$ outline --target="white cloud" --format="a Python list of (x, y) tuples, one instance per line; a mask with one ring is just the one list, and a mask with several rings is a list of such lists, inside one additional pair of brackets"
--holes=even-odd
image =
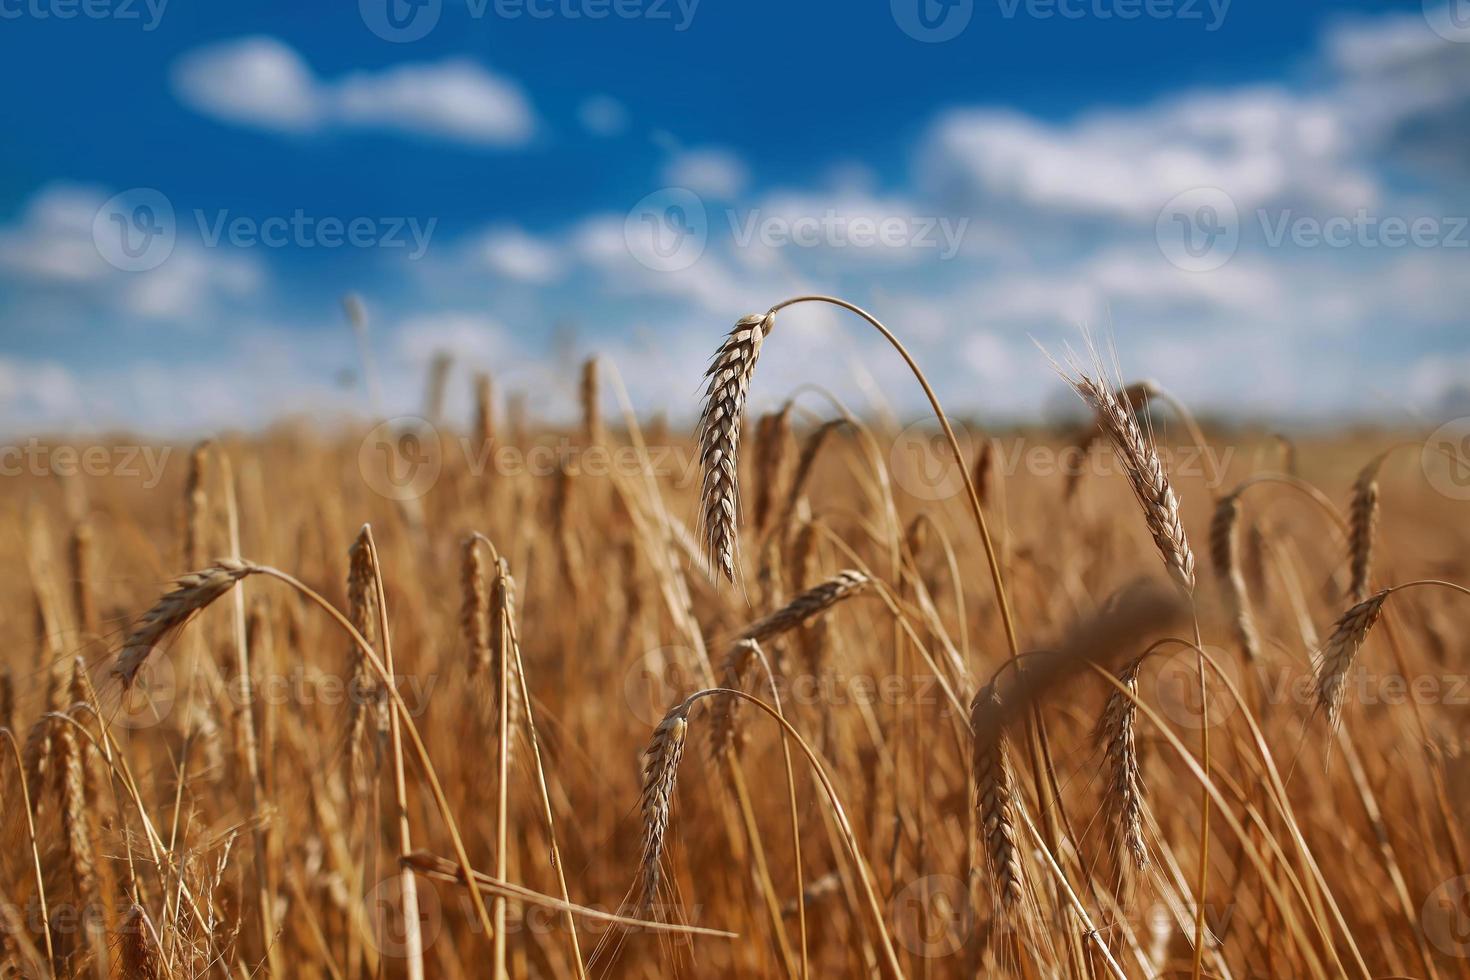
[(172, 77), (174, 91), (182, 102), (199, 112), (227, 122), (274, 130), (305, 132), (333, 127), (405, 132), (479, 145), (516, 146), (528, 142), (535, 129), (535, 116), (519, 85), (466, 59), (455, 59), (429, 64), (403, 64), (376, 71), (355, 71), (336, 80), (319, 79), (298, 52), (273, 37), (255, 36), (216, 44), (187, 53), (175, 64)]
[(473, 250), (479, 261), (496, 273), (514, 280), (538, 285), (547, 283), (559, 277), (562, 271), (558, 249), (547, 241), (533, 236), (517, 226), (500, 226), (486, 232), (474, 243)]
[(739, 195), (748, 181), (748, 169), (744, 162), (731, 151), (715, 148), (704, 148), (678, 152), (665, 166), (662, 179), (666, 185), (686, 188), (700, 195), (723, 199), (731, 199)]
[(20, 278), (32, 281), (63, 283), (93, 282), (106, 276), (112, 271), (97, 250), (92, 235), (94, 217), (107, 196), (92, 188), (69, 184), (53, 183), (37, 191), (27, 204), (18, 223), (0, 229), (0, 269)]
[(1053, 124), (1013, 113), (987, 109), (952, 110), (939, 118), (924, 147), (924, 165), (934, 187), (969, 200), (1004, 199), (1030, 209), (1151, 223), (1168, 200), (1184, 190), (1213, 186), (1227, 191), (1241, 209), (1251, 209), (1289, 194), (1339, 207), (1370, 203), (1378, 190), (1373, 180), (1346, 160), (1349, 144), (1344, 124), (1332, 105), (1267, 87), (1185, 96), (1141, 109), (1093, 113), (1067, 124)]
[(0, 272), (23, 284), (50, 289), (80, 289), (79, 294), (114, 312), (150, 320), (187, 320), (208, 314), (221, 300), (239, 297), (262, 288), (266, 276), (257, 262), (239, 252), (206, 248), (197, 242), (180, 240), (158, 267), (141, 272), (123, 272), (110, 265), (101, 255), (93, 236), (93, 220), (108, 198), (105, 192), (95, 188), (55, 182), (40, 189), (28, 203), (17, 223), (0, 228)]
[(531, 110), (516, 83), (490, 73), (470, 61), (452, 60), (436, 64), (399, 66), (378, 73), (360, 72), (346, 76), (329, 90), (333, 114), (344, 125), (404, 130), (482, 144), (517, 145), (528, 141), (534, 128)]
[(399, 361), (410, 364), (423, 364), (440, 352), (448, 353), (460, 360), (484, 364), (502, 360), (512, 353), (514, 349), (508, 331), (491, 317), (479, 313), (459, 311), (445, 311), (412, 316), (404, 320), (393, 330), (391, 343), (393, 356)]
[(578, 119), (582, 126), (594, 136), (609, 137), (620, 135), (626, 130), (629, 121), (626, 107), (619, 101), (607, 95), (594, 95), (584, 100), (578, 108)]
[(60, 418), (77, 418), (84, 410), (82, 386), (68, 368), (52, 360), (30, 361), (0, 357), (0, 413), (12, 424), (21, 419), (36, 418), (44, 424)]

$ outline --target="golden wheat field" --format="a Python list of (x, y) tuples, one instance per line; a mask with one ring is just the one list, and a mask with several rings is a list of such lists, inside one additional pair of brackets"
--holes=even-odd
[(989, 429), (979, 422), (865, 418), (812, 391), (789, 400), (763, 387), (756, 357), (780, 358), (779, 312), (713, 328), (698, 432), (627, 414), (610, 365), (587, 364), (580, 426), (538, 426), (481, 377), (472, 417), (365, 422), (345, 431), (294, 424), (187, 445), (133, 437), (25, 442), (0, 499), (3, 715), (0, 974), (21, 977), (1001, 977), (1470, 977), (1470, 865), (1467, 861), (1470, 528), (1459, 448), (1407, 430), (1276, 432), (1195, 422), (1181, 393), (1084, 361), (1061, 369), (1081, 396), (1083, 426)]

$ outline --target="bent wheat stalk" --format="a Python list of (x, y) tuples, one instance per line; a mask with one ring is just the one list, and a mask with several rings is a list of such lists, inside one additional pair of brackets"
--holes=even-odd
[[(346, 632), (383, 688), (417, 758), (460, 865), (467, 876), (473, 871), (456, 821), (441, 782), (411, 712), (391, 678), (391, 673), (364, 637), (339, 610), (309, 586), (280, 569), (243, 560), (220, 559), (210, 568), (180, 577), (174, 589), (159, 600), (125, 642), (111, 673), (129, 688), (147, 658), (166, 635), (184, 625), (190, 617), (230, 591), (231, 587), (246, 576), (257, 574), (279, 579), (313, 603)], [(486, 937), (494, 935), (488, 912), (477, 890), (470, 890), (473, 909)]]
[(641, 805), (644, 815), (644, 848), (639, 873), (641, 902), (647, 902), (662, 878), (656, 864), (661, 859), (678, 766), (687, 736), (688, 713), (696, 702), (705, 698), (729, 696), (751, 704), (774, 720), (786, 735), (802, 752), (822, 789), (862, 888), (866, 904), (882, 947), (885, 964), (894, 977), (903, 980), (904, 974), (892, 942), (867, 861), (863, 856), (845, 809), (822, 763), (803, 737), (778, 710), (759, 698), (742, 691), (723, 688), (712, 688), (696, 692), (672, 708), (658, 726), (646, 752)]

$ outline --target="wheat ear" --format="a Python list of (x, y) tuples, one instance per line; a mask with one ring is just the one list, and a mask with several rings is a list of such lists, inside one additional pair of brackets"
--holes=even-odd
[(1115, 829), (1118, 843), (1129, 855), (1135, 868), (1142, 872), (1149, 864), (1143, 833), (1143, 812), (1145, 788), (1139, 764), (1135, 730), (1139, 673), (1143, 662), (1142, 658), (1137, 658), (1124, 666), (1116, 676), (1126, 692), (1114, 689), (1110, 693), (1095, 733), (1095, 741), (1102, 750), (1105, 763), (1103, 808), (1106, 822)]
[(750, 381), (763, 343), (774, 323), (774, 315), (769, 313), (743, 316), (723, 341), (706, 373), (708, 383), (698, 429), (701, 470), (700, 517), (706, 561), (729, 581), (734, 583), (738, 545), (739, 489), (738, 460), (742, 418)]
[(1351, 607), (1338, 619), (1330, 636), (1317, 658), (1315, 674), (1315, 688), (1317, 708), (1326, 712), (1330, 725), (1336, 726), (1340, 718), (1346, 691), (1346, 678), (1368, 634), (1378, 620), (1389, 591), (1384, 590)]
[(1094, 412), (1100, 427), (1109, 439), (1122, 463), (1130, 484), (1144, 512), (1146, 523), (1170, 575), (1185, 592), (1192, 592), (1194, 587), (1194, 558), (1184, 531), (1178, 503), (1154, 446), (1144, 437), (1132, 412), (1113, 389), (1080, 372), (1067, 380)]
[(993, 682), (978, 693), (971, 705), (972, 769), (978, 824), (986, 857), (993, 898), (1001, 915), (1013, 915), (1020, 907), (1023, 895), (1023, 873), (1017, 841), (1015, 814), (1015, 783), (1009, 739), (1000, 721), (1002, 703)]
[(238, 581), (260, 569), (248, 561), (222, 557), (209, 567), (183, 576), (176, 580), (174, 587), (146, 612), (125, 640), (112, 672), (129, 688), (143, 664), (156, 646), (173, 631), (181, 627), (195, 614), (230, 591)]
[(484, 559), (478, 538), (472, 535), (462, 544), (461, 583), (462, 601), (460, 619), (468, 657), (468, 672), (472, 677), (490, 668), (491, 662), (489, 607), (490, 598), (485, 579)]
[(677, 779), (677, 773), (687, 737), (687, 721), (692, 701), (686, 700), (669, 711), (656, 728), (645, 752), (640, 806), (643, 820), (643, 832), (640, 871), (640, 917), (646, 917), (656, 899), (662, 874), (661, 863)]
[(119, 957), (123, 975), (134, 980), (164, 980), (167, 968), (162, 957), (158, 934), (142, 905), (132, 904), (123, 916), (119, 925), (120, 939)]
[[(369, 764), (369, 731), (377, 733), (372, 755), (375, 767), (379, 746), (388, 729), (387, 706), (384, 689), (355, 642), (348, 649), (350, 679), (347, 733), (347, 755), (350, 786), (354, 794), (363, 794), (370, 784), (372, 769)], [(349, 550), (349, 569), (347, 582), (348, 620), (370, 647), (376, 648), (379, 619), (371, 549), (368, 545), (368, 531), (364, 526)]]
[(748, 625), (741, 633), (741, 638), (763, 642), (790, 631), (847, 598), (860, 594), (871, 585), (872, 580), (864, 573), (854, 570), (844, 570), (827, 580), (801, 593), (780, 609)]
[(1360, 471), (1355, 480), (1350, 508), (1350, 525), (1349, 544), (1351, 577), (1349, 592), (1350, 599), (1355, 603), (1363, 602), (1368, 596), (1370, 574), (1380, 507), (1378, 473), (1386, 453), (1374, 458)]

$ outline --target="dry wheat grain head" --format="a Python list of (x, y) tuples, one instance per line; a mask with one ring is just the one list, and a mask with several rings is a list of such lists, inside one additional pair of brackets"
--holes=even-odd
[(1326, 712), (1330, 725), (1336, 726), (1339, 721), (1345, 697), (1347, 676), (1368, 634), (1378, 620), (1389, 591), (1384, 590), (1349, 608), (1336, 623), (1332, 633), (1317, 658), (1315, 676), (1316, 709)]
[(1171, 577), (1187, 593), (1194, 589), (1194, 557), (1185, 535), (1178, 502), (1153, 444), (1144, 436), (1131, 409), (1111, 386), (1079, 371), (1075, 376), (1067, 375), (1067, 380), (1094, 412), (1101, 428), (1112, 444), (1145, 515), (1145, 521)]
[(687, 723), (692, 701), (687, 699), (670, 710), (656, 728), (645, 752), (640, 807), (643, 820), (643, 834), (639, 878), (639, 900), (640, 914), (645, 916), (656, 900), (662, 873), (662, 858), (677, 779), (678, 766), (682, 757), (687, 735)]
[(238, 581), (259, 570), (257, 565), (238, 559), (222, 558), (203, 570), (185, 575), (176, 580), (174, 588), (145, 613), (124, 642), (112, 672), (126, 687), (131, 686), (140, 668), (156, 646), (169, 634), (182, 626), (195, 614), (228, 592)]
[(998, 914), (1012, 916), (1020, 908), (1023, 896), (1023, 874), (1017, 840), (1015, 809), (1016, 790), (1009, 738), (1003, 724), (999, 723), (1003, 703), (993, 681), (977, 694), (971, 705), (972, 755), (972, 772), (978, 828), (986, 860), (992, 895)]
[(831, 578), (801, 593), (780, 609), (752, 623), (742, 631), (742, 638), (762, 642), (786, 633), (844, 600), (860, 594), (873, 583), (865, 573), (850, 569), (839, 572)]
[(1147, 868), (1148, 857), (1143, 834), (1144, 784), (1139, 763), (1135, 731), (1139, 674), (1143, 660), (1138, 657), (1119, 670), (1117, 678), (1127, 692), (1111, 689), (1093, 738), (1103, 753), (1105, 769), (1103, 788), (1104, 820), (1113, 830), (1117, 844), (1131, 859), (1133, 867), (1140, 872)]
[(1350, 511), (1349, 555), (1351, 577), (1349, 595), (1352, 602), (1359, 603), (1367, 598), (1380, 507), (1378, 472), (1388, 452), (1384, 452), (1373, 458), (1358, 474), (1354, 483)]
[(735, 580), (738, 545), (739, 495), (738, 455), (742, 420), (749, 384), (764, 341), (774, 323), (773, 313), (743, 316), (723, 341), (706, 373), (708, 381), (698, 432), (701, 469), (700, 520), (706, 561), (732, 584)]

